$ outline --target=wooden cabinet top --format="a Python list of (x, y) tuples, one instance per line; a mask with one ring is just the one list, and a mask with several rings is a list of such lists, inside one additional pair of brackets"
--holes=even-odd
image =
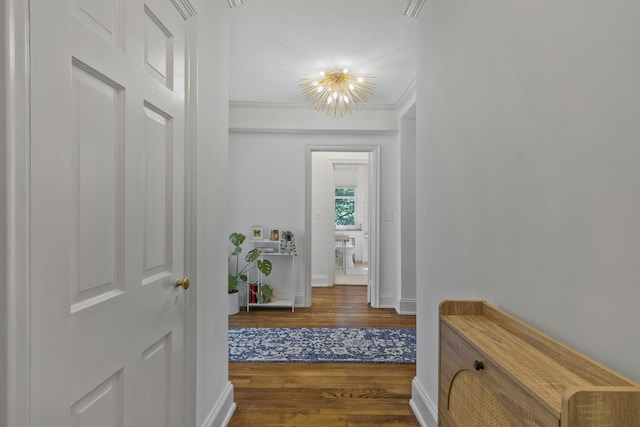
[[(530, 395), (560, 419), (577, 406), (585, 406), (584, 398), (590, 401), (614, 399), (616, 401), (606, 403), (607, 407), (614, 405), (621, 410), (627, 411), (627, 416), (636, 418), (630, 425), (640, 425), (640, 386), (636, 383), (602, 364), (584, 355), (546, 334), (483, 301), (443, 301), (440, 306), (440, 318), (442, 323), (449, 326), (465, 341), (472, 346)], [(593, 411), (598, 409), (588, 411), (593, 415)]]

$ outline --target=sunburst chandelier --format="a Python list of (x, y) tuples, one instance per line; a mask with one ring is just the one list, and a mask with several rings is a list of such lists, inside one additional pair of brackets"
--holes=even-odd
[(342, 117), (347, 113), (352, 113), (352, 110), (358, 110), (361, 105), (363, 105), (371, 94), (375, 85), (365, 80), (366, 79), (374, 78), (374, 76), (357, 76), (349, 73), (349, 69), (340, 70), (332, 70), (327, 72), (321, 71), (319, 75), (301, 79), (300, 87), (306, 99), (312, 98), (312, 105), (316, 111), (322, 112), (326, 110), (327, 114), (335, 116), (339, 112)]

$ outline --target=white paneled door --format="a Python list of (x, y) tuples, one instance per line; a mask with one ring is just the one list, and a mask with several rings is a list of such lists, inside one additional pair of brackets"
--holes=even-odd
[(30, 14), (31, 59), (30, 260), (31, 291), (30, 346), (30, 417), (32, 426), (63, 427), (174, 427), (182, 425), (184, 353), (185, 281), (180, 288), (175, 283), (184, 278), (185, 194), (185, 65), (189, 14), (178, 8), (188, 3), (165, 0), (32, 0)]

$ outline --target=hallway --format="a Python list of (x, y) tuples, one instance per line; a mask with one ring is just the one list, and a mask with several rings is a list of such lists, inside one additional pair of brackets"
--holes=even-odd
[(409, 315), (398, 315), (394, 309), (375, 309), (370, 307), (366, 299), (367, 286), (345, 286), (341, 285), (330, 287), (312, 287), (312, 307), (306, 308), (296, 308), (294, 313), (289, 309), (265, 309), (253, 307), (249, 313), (242, 306), (239, 313), (229, 317), (229, 327), (361, 327), (384, 328), (416, 328), (415, 316)]
[[(229, 363), (229, 375), (235, 389), (236, 411), (229, 426), (245, 426), (415, 426), (419, 425), (408, 404), (411, 394), (411, 382), (415, 375), (415, 365), (401, 364), (305, 363)], [(229, 317), (229, 327), (372, 327), (415, 328), (415, 316), (401, 316), (391, 309), (371, 309), (366, 301), (366, 286), (336, 286), (326, 288), (313, 288), (313, 306), (309, 308), (297, 308), (293, 314), (290, 310), (256, 309), (248, 313), (242, 309), (239, 314)]]
[(357, 265), (353, 268), (349, 268), (345, 274), (342, 268), (336, 268), (334, 275), (334, 285), (367, 285), (368, 277), (368, 266), (364, 265)]

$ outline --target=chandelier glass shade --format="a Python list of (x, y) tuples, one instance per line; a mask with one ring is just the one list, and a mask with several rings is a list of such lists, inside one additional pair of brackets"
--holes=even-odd
[(348, 69), (341, 70), (332, 70), (327, 72), (321, 71), (318, 76), (309, 77), (301, 80), (300, 88), (306, 99), (311, 99), (312, 105), (316, 111), (321, 112), (326, 111), (327, 115), (336, 116), (338, 111), (342, 117), (347, 113), (351, 113), (365, 103), (372, 92), (375, 85), (365, 79), (375, 78), (372, 76), (357, 76), (349, 73)]

